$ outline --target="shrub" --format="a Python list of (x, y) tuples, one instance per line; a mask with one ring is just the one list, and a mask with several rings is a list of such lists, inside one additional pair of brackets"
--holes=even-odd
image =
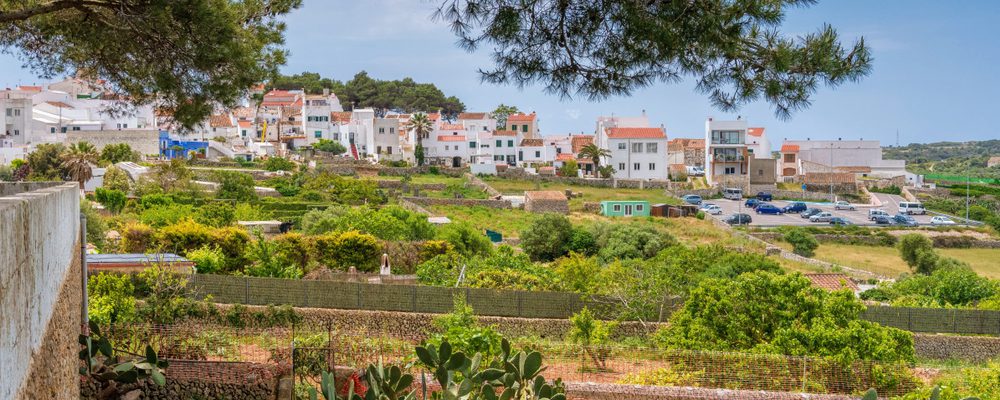
[(126, 195), (124, 192), (116, 190), (110, 190), (100, 187), (95, 189), (95, 200), (102, 205), (105, 209), (114, 214), (118, 214), (125, 206), (126, 202)]
[(794, 228), (794, 227), (785, 230), (783, 237), (784, 240), (793, 246), (793, 252), (798, 255), (805, 257), (812, 257), (819, 246), (819, 243), (813, 235), (800, 228)]
[(302, 222), (303, 231), (310, 234), (318, 234), (330, 232), (338, 232), (357, 231), (373, 235), (378, 238), (388, 240), (421, 240), (430, 238), (433, 234), (433, 227), (427, 220), (426, 216), (409, 211), (396, 206), (388, 206), (381, 209), (376, 209), (369, 207), (353, 207), (335, 206), (322, 210), (316, 210), (310, 211), (303, 215)]
[(704, 220), (706, 216), (706, 214), (702, 211), (698, 211), (695, 216), (697, 218), (695, 219)]
[(276, 236), (270, 239), (274, 244), (275, 257), (278, 263), (291, 266), (306, 271), (310, 265), (311, 259), (310, 243), (304, 235), (294, 232), (290, 232)]
[(101, 273), (90, 276), (88, 280), (88, 313), (91, 320), (102, 326), (114, 323), (126, 323), (134, 321), (136, 314), (136, 300), (134, 296), (134, 287), (129, 276), (124, 274)]
[(264, 163), (264, 169), (271, 171), (294, 171), (296, 167), (295, 163), (287, 159), (280, 157), (269, 157)]
[(145, 269), (137, 276), (145, 296), (139, 312), (143, 319), (157, 324), (170, 324), (186, 317), (205, 317), (214, 307), (191, 298), (187, 285), (187, 279), (182, 275), (160, 266), (154, 266)]
[(597, 285), (597, 281), (601, 268), (593, 258), (589, 258), (577, 253), (571, 253), (567, 256), (556, 260), (553, 267), (558, 280), (558, 284), (561, 290), (582, 293), (592, 293)]
[(596, 253), (598, 249), (597, 248), (596, 240), (592, 232), (586, 228), (574, 227), (566, 249), (570, 252), (574, 252), (586, 255), (592, 255)]
[(484, 234), (465, 222), (460, 223), (451, 223), (438, 230), (437, 239), (445, 241), (452, 245), (456, 252), (466, 256), (483, 255), (489, 254), (494, 246)]
[(314, 149), (320, 151), (332, 153), (334, 155), (339, 155), (344, 153), (348, 150), (340, 142), (325, 139), (321, 139), (313, 145)]
[(611, 351), (609, 344), (611, 340), (611, 332), (617, 327), (617, 323), (613, 322), (607, 322), (596, 319), (593, 314), (588, 308), (584, 307), (584, 309), (570, 317), (570, 322), (571, 326), (568, 335), (569, 341), (580, 346), (584, 354), (588, 356), (598, 371), (603, 371), (607, 369), (606, 361)]
[(254, 188), (254, 180), (251, 175), (245, 173), (233, 171), (215, 171), (215, 177), (219, 185), (216, 193), (216, 197), (222, 199), (227, 199), (245, 202), (257, 200), (258, 197)]
[(993, 214), (990, 210), (983, 206), (978, 204), (969, 206), (968, 213), (970, 219), (978, 221), (984, 221), (993, 215)]
[(103, 248), (106, 237), (107, 225), (103, 218), (93, 207), (89, 201), (85, 200), (80, 200), (80, 211), (86, 218), (86, 238), (87, 242), (93, 244), (99, 248)]
[(218, 273), (225, 270), (225, 257), (221, 250), (207, 246), (199, 249), (188, 252), (186, 258), (195, 263), (197, 273), (212, 274)]
[(535, 261), (551, 261), (568, 253), (567, 245), (571, 242), (573, 227), (566, 216), (552, 213), (546, 213), (532, 223), (528, 228), (521, 232), (520, 236), (522, 249)]
[(255, 221), (268, 220), (272, 218), (270, 212), (264, 210), (262, 206), (248, 203), (237, 203), (233, 212), (233, 219), (236, 221)]
[(154, 227), (162, 227), (176, 223), (184, 219), (189, 218), (194, 215), (194, 210), (192, 206), (185, 204), (176, 204), (171, 201), (170, 203), (151, 205), (142, 207), (143, 209), (139, 215), (139, 220), (144, 223)]
[(579, 169), (576, 160), (570, 159), (572, 160), (565, 161), (562, 166), (559, 167), (558, 172), (558, 176), (569, 177), (578, 177), (578, 171)]
[(154, 244), (154, 232), (153, 228), (145, 224), (137, 222), (130, 222), (121, 229), (121, 240), (118, 246), (122, 252), (129, 253), (144, 253), (151, 249)]
[(247, 263), (246, 256), (247, 248), (250, 242), (250, 237), (246, 230), (240, 227), (230, 226), (222, 228), (211, 230), (211, 245), (221, 251), (225, 258), (225, 272), (235, 271), (242, 270)]
[(615, 224), (602, 224), (594, 225), (596, 243), (599, 250), (597, 256), (602, 262), (610, 262), (614, 260), (634, 258), (648, 258), (654, 256), (661, 250), (676, 243), (676, 239), (668, 233), (661, 232), (652, 226), (644, 224), (628, 223), (619, 223)]
[(345, 269), (353, 265), (358, 271), (367, 272), (371, 272), (376, 270), (379, 263), (382, 250), (379, 242), (374, 236), (354, 231), (350, 231), (339, 234), (333, 242), (333, 250), (336, 255), (337, 261), (337, 266)]
[(188, 251), (192, 251), (203, 247), (211, 243), (212, 235), (212, 230), (208, 227), (188, 219), (162, 228), (157, 234), (157, 242), (164, 251), (176, 253), (180, 255), (186, 255)]
[(118, 167), (112, 166), (107, 168), (103, 179), (103, 188), (110, 190), (116, 190), (125, 193), (129, 193), (131, 190), (131, 181), (127, 173)]
[(270, 277), (290, 279), (297, 279), (302, 277), (303, 271), (295, 266), (283, 262), (277, 254), (277, 244), (266, 238), (259, 232), (255, 232), (255, 237), (248, 249), (247, 254), (247, 258), (251, 263), (246, 269), (247, 274), (251, 276), (264, 277)]
[(910, 267), (916, 273), (928, 275), (936, 268), (938, 261), (938, 255), (934, 252), (932, 241), (923, 235), (914, 233), (904, 235), (899, 238), (897, 245), (901, 257)]
[(421, 262), (428, 260), (437, 256), (445, 254), (454, 251), (454, 247), (448, 242), (441, 240), (429, 240), (422, 243), (419, 252), (419, 258)]
[(220, 228), (233, 224), (235, 221), (235, 214), (234, 209), (231, 205), (224, 202), (210, 202), (199, 207), (194, 216), (195, 221), (208, 226)]
[(468, 354), (481, 353), (484, 360), (491, 360), (501, 352), (501, 346), (502, 336), (489, 326), (480, 326), (474, 316), (472, 307), (466, 303), (464, 295), (459, 294), (454, 297), (453, 312), (434, 318), (433, 325), (439, 331), (427, 338), (427, 344), (439, 347), (442, 342), (446, 341), (451, 344), (453, 351)]

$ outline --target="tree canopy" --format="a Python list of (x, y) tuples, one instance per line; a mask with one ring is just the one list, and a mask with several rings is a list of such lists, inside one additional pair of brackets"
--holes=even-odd
[(548, 92), (564, 96), (579, 95), (592, 99), (628, 94), (657, 82), (676, 83), (687, 77), (695, 78), (698, 91), (707, 95), (716, 106), (727, 112), (745, 103), (762, 99), (772, 105), (777, 116), (787, 118), (795, 111), (809, 106), (811, 96), (822, 83), (832, 87), (867, 76), (871, 68), (872, 56), (862, 37), (849, 46), (843, 45), (835, 29), (826, 24), (816, 32), (792, 38), (778, 31), (787, 8), (811, 5), (816, 0), (726, 0), (648, 1), (591, 0), (568, 2), (493, 0), (443, 0), (434, 17), (449, 24), (458, 38), (460, 46), (470, 51), (483, 47), (491, 49), (492, 66), (479, 71), (485, 82), (522, 86), (540, 82)]
[(293, 75), (279, 75), (271, 83), (271, 88), (288, 90), (301, 89), (310, 94), (318, 94), (327, 89), (336, 94), (345, 110), (364, 107), (371, 107), (383, 112), (391, 110), (406, 112), (435, 112), (439, 110), (447, 116), (455, 116), (466, 109), (464, 105), (456, 96), (447, 96), (432, 83), (419, 83), (408, 77), (398, 80), (381, 80), (370, 77), (367, 72), (362, 71), (346, 82), (323, 77), (317, 73), (309, 72)]
[(98, 82), (101, 89), (132, 104), (157, 104), (172, 113), (177, 122), (189, 127), (203, 121), (211, 112), (214, 104), (235, 107), (252, 86), (269, 79), (285, 61), (286, 53), (281, 47), (285, 25), (278, 18), (300, 6), (302, 0), (187, 0), (173, 1), (121, 0), (0, 0), (0, 46), (17, 53), (27, 66), (45, 77), (66, 74), (79, 74)]

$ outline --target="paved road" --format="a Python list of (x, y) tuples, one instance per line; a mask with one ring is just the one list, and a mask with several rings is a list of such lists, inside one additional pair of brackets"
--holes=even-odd
[[(814, 225), (818, 226), (827, 225), (827, 223), (811, 222), (797, 214), (771, 215), (756, 214), (753, 210), (743, 206), (745, 201), (739, 201), (723, 199), (706, 200), (706, 203), (718, 204), (723, 210), (723, 214), (714, 216), (718, 218), (725, 218), (739, 212), (750, 214), (753, 220), (751, 225), (760, 226), (783, 226), (787, 225), (806, 226)], [(806, 202), (808, 207), (822, 209), (820, 210), (831, 212), (834, 217), (842, 217), (857, 225), (876, 225), (868, 220), (868, 209), (876, 208), (869, 205), (855, 205), (856, 210), (835, 210), (831, 203)], [(882, 207), (876, 207), (893, 215), (898, 212), (898, 203), (904, 199), (899, 196), (879, 194), (875, 195), (882, 201)], [(913, 215), (918, 224), (929, 224), (932, 215)], [(769, 203), (779, 207), (783, 207), (789, 204), (789, 201), (776, 200)]]

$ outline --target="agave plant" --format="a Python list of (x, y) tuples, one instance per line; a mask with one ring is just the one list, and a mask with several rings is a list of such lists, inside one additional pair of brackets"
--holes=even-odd
[(166, 360), (159, 359), (153, 348), (147, 344), (145, 351), (145, 358), (124, 360), (116, 354), (108, 338), (102, 334), (98, 325), (93, 321), (89, 321), (90, 335), (79, 335), (79, 343), (83, 346), (78, 357), (84, 362), (85, 366), (80, 367), (80, 374), (97, 381), (102, 398), (106, 398), (121, 395), (118, 384), (125, 384), (134, 383), (141, 380), (150, 379), (156, 384), (162, 386), (166, 380), (163, 371), (169, 365)]

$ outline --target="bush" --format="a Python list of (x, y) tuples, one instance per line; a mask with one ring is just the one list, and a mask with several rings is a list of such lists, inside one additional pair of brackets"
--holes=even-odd
[(139, 220), (148, 225), (155, 227), (162, 227), (173, 224), (190, 217), (194, 215), (194, 209), (191, 205), (183, 204), (175, 204), (171, 201), (171, 203), (151, 205), (147, 206), (143, 204), (143, 209), (139, 215)]
[(232, 205), (225, 202), (210, 202), (199, 207), (194, 217), (195, 221), (208, 226), (220, 228), (231, 225), (236, 221), (235, 216), (235, 211)]
[(441, 240), (429, 240), (421, 244), (418, 256), (421, 262), (429, 260), (439, 255), (442, 255), (454, 251), (454, 247), (448, 242)]
[(315, 259), (320, 263), (330, 268), (345, 270), (352, 266), (362, 272), (371, 272), (376, 270), (379, 264), (383, 248), (379, 242), (374, 236), (354, 231), (335, 233), (312, 237), (312, 246)]
[(217, 248), (212, 248), (207, 246), (187, 253), (186, 258), (195, 263), (197, 273), (210, 274), (219, 273), (225, 269), (225, 257), (221, 250)]
[(102, 272), (98, 274), (90, 276), (88, 280), (88, 313), (91, 320), (103, 326), (114, 323), (126, 323), (135, 321), (136, 312), (136, 300), (134, 296), (134, 287), (129, 276), (124, 274), (115, 274)]
[(299, 233), (291, 232), (276, 236), (270, 239), (274, 244), (275, 255), (278, 263), (291, 266), (307, 272), (311, 262), (311, 243), (306, 237)]
[(899, 237), (897, 245), (901, 257), (910, 267), (916, 273), (928, 275), (937, 267), (938, 259), (938, 255), (934, 252), (932, 241), (923, 235), (914, 233), (904, 235)]
[(570, 253), (568, 256), (561, 258), (554, 263), (553, 268), (558, 279), (557, 282), (561, 290), (582, 293), (592, 293), (598, 284), (598, 277), (602, 267), (593, 259), (577, 253)]
[(165, 227), (160, 230), (157, 235), (157, 241), (163, 251), (175, 253), (184, 256), (188, 251), (192, 251), (203, 247), (211, 243), (212, 235), (212, 229), (206, 226), (189, 219)]
[(879, 193), (891, 194), (896, 195), (902, 195), (902, 189), (898, 186), (894, 185), (890, 185), (883, 188), (873, 187), (869, 189), (869, 191)]
[(80, 205), (80, 211), (86, 218), (86, 238), (87, 242), (96, 245), (99, 249), (103, 248), (105, 241), (108, 228), (106, 223), (101, 215), (93, 207), (89, 201), (85, 200), (81, 200)]
[(232, 171), (215, 171), (215, 177), (219, 185), (215, 196), (220, 199), (227, 199), (245, 202), (257, 200), (258, 197), (254, 188), (255, 182), (251, 175), (245, 173)]
[(151, 250), (155, 243), (154, 232), (153, 228), (145, 224), (137, 222), (130, 222), (121, 229), (121, 240), (119, 244), (119, 249), (125, 253), (145, 253)]
[(236, 221), (255, 221), (268, 220), (272, 218), (270, 212), (264, 210), (262, 206), (248, 203), (237, 203), (233, 212), (233, 219)]
[(481, 232), (476, 229), (470, 224), (463, 222), (448, 224), (438, 230), (436, 238), (447, 242), (459, 253), (466, 256), (485, 255), (489, 254), (493, 250), (493, 245), (487, 237)]
[(521, 232), (520, 236), (522, 249), (535, 261), (551, 261), (566, 254), (573, 235), (573, 227), (566, 216), (552, 213), (546, 213), (532, 223), (528, 228)]
[(110, 190), (100, 187), (95, 189), (95, 200), (102, 205), (105, 209), (114, 214), (118, 214), (125, 207), (126, 201), (126, 195), (124, 192), (116, 190)]
[(706, 214), (702, 211), (698, 211), (695, 216), (697, 220), (704, 220), (706, 216)]
[(784, 240), (793, 246), (793, 252), (798, 255), (805, 257), (812, 257), (819, 246), (819, 243), (813, 235), (800, 228), (794, 228), (794, 227), (785, 230), (783, 237)]
[(480, 326), (474, 316), (472, 307), (467, 304), (463, 295), (455, 295), (453, 312), (434, 318), (433, 325), (439, 331), (427, 338), (427, 344), (439, 347), (442, 342), (446, 341), (451, 344), (453, 352), (462, 352), (466, 354), (472, 354), (481, 353), (484, 360), (490, 360), (501, 353), (501, 342), (504, 338), (491, 327)]
[(655, 227), (649, 225), (632, 223), (618, 223), (614, 224), (602, 224), (594, 225), (594, 236), (599, 250), (597, 256), (603, 263), (621, 259), (640, 258), (648, 258), (654, 256), (661, 250), (676, 243), (676, 239), (668, 233), (658, 231)]
[(239, 271), (243, 269), (247, 262), (245, 255), (250, 241), (250, 237), (246, 230), (241, 227), (229, 226), (211, 231), (211, 246), (219, 249), (223, 254), (225, 258), (225, 272)]
[(571, 326), (568, 336), (569, 341), (580, 346), (584, 354), (588, 356), (593, 363), (596, 370), (601, 371), (607, 370), (606, 361), (611, 352), (609, 345), (611, 341), (611, 333), (617, 327), (617, 323), (613, 322), (607, 322), (596, 319), (587, 307), (570, 317), (570, 322)]
[(565, 161), (562, 166), (559, 167), (558, 172), (558, 176), (569, 177), (578, 177), (578, 171), (579, 169), (576, 160), (570, 159), (572, 160)]
[(290, 279), (296, 279), (301, 278), (304, 272), (300, 267), (286, 263), (278, 254), (278, 247), (276, 243), (266, 238), (259, 232), (255, 232), (255, 237), (247, 252), (247, 258), (251, 263), (246, 269), (247, 275), (259, 277), (270, 277)]
[(321, 139), (313, 145), (313, 148), (320, 151), (331, 153), (334, 155), (338, 155), (343, 154), (348, 150), (340, 142), (325, 139)]
[(112, 166), (106, 169), (102, 186), (106, 189), (120, 191), (124, 193), (129, 193), (131, 190), (131, 180), (127, 173), (120, 168)]
[(294, 171), (296, 167), (296, 164), (289, 160), (281, 157), (269, 157), (264, 163), (264, 169), (271, 171)]
[(586, 228), (574, 227), (567, 247), (567, 251), (587, 255), (592, 255), (596, 253), (598, 249), (597, 248), (596, 240), (592, 232)]

